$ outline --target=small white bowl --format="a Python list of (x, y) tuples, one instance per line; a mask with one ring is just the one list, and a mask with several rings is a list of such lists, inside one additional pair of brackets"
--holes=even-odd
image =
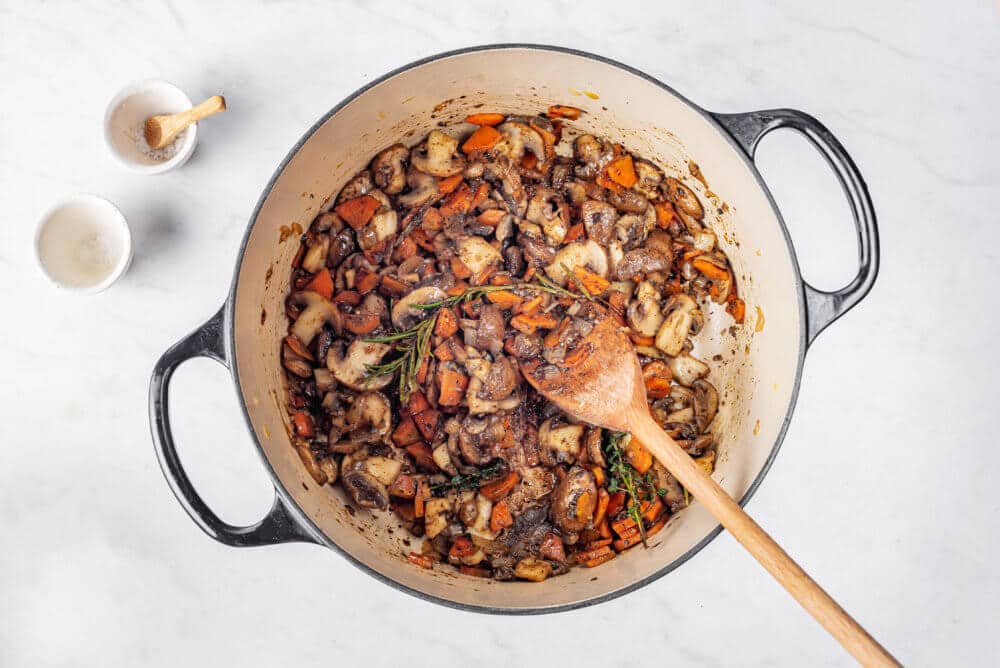
[(67, 290), (87, 294), (95, 294), (108, 288), (124, 274), (132, 260), (132, 243), (130, 229), (124, 216), (116, 206), (106, 199), (90, 194), (78, 194), (69, 197), (50, 209), (40, 220), (35, 233), (34, 248), (37, 261), (44, 275), (58, 286)]
[(147, 118), (153, 115), (175, 113), (191, 108), (192, 104), (187, 95), (173, 84), (162, 80), (152, 79), (129, 84), (113, 98), (107, 108), (104, 119), (104, 138), (113, 156), (133, 172), (145, 174), (157, 174), (166, 172), (182, 165), (189, 159), (197, 143), (197, 123), (191, 125), (169, 146), (156, 150), (150, 148), (144, 139), (144, 125)]

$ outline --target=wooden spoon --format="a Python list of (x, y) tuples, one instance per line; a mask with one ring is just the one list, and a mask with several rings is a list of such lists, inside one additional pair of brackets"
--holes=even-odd
[(147, 144), (154, 149), (160, 149), (172, 143), (180, 133), (192, 124), (207, 117), (226, 110), (226, 103), (224, 97), (216, 95), (185, 111), (169, 114), (152, 116), (145, 121), (144, 134)]
[(583, 421), (613, 430), (628, 432), (641, 443), (665, 466), (813, 617), (863, 665), (898, 666), (898, 662), (842, 608), (708, 475), (690, 457), (653, 419), (649, 412), (641, 368), (630, 341), (614, 318), (604, 312), (593, 329), (578, 345), (585, 346), (582, 358), (575, 366), (560, 371), (536, 359), (521, 363), (522, 373), (535, 389), (567, 413)]

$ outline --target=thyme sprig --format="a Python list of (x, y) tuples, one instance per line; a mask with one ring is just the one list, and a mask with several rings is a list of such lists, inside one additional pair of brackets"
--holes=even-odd
[(643, 476), (629, 464), (625, 456), (624, 439), (629, 436), (626, 432), (608, 432), (604, 446), (604, 453), (607, 461), (609, 474), (608, 490), (611, 494), (623, 489), (627, 498), (626, 505), (628, 515), (637, 525), (643, 545), (647, 545), (645, 529), (641, 512), (642, 502), (666, 495), (667, 489), (658, 488), (651, 470)]
[(469, 474), (457, 474), (447, 481), (429, 487), (433, 493), (440, 490), (456, 490), (471, 489), (479, 487), (481, 482), (499, 476), (503, 471), (503, 463), (499, 459), (490, 464)]

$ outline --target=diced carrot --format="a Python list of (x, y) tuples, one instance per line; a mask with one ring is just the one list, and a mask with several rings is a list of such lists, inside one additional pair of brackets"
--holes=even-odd
[(628, 296), (623, 292), (616, 290), (608, 294), (608, 301), (611, 308), (621, 313), (625, 311), (628, 300)]
[(420, 478), (417, 484), (417, 488), (414, 500), (414, 513), (416, 518), (424, 517), (425, 511), (425, 501), (431, 497), (431, 492), (429, 484), (425, 478)]
[(551, 105), (548, 109), (546, 115), (549, 119), (564, 118), (571, 120), (577, 120), (583, 111), (580, 109), (572, 106), (556, 104), (558, 105)]
[(445, 217), (459, 213), (466, 213), (471, 209), (473, 197), (473, 193), (467, 184), (462, 183), (456, 190), (449, 194), (439, 208), (441, 215)]
[(602, 294), (610, 287), (610, 282), (601, 276), (581, 266), (576, 266), (573, 270), (574, 276), (591, 295), (597, 296)]
[(462, 146), (462, 150), (467, 154), (486, 151), (494, 147), (502, 139), (502, 135), (494, 128), (488, 125), (483, 125), (478, 128), (465, 142)]
[(446, 294), (450, 296), (460, 296), (466, 291), (468, 287), (468, 283), (464, 281), (460, 281), (450, 288), (446, 290)]
[(425, 357), (422, 361), (420, 366), (415, 377), (417, 383), (422, 385), (426, 382), (429, 371), (430, 366), (428, 357)]
[(633, 546), (640, 543), (642, 539), (640, 533), (636, 531), (634, 534), (615, 540), (613, 544), (614, 549), (620, 552)]
[(407, 557), (408, 561), (424, 569), (433, 569), (434, 560), (428, 556), (414, 552), (410, 552)]
[(433, 354), (438, 360), (445, 361), (452, 361), (456, 358), (451, 347), (449, 339), (445, 339), (433, 350)]
[(365, 335), (370, 333), (376, 329), (380, 323), (380, 319), (378, 315), (369, 313), (355, 313), (351, 314), (343, 314), (344, 326), (351, 332), (357, 335)]
[(666, 229), (676, 216), (673, 206), (667, 202), (659, 202), (654, 204), (654, 208), (658, 227)]
[(635, 345), (649, 346), (653, 346), (655, 342), (655, 337), (651, 336), (644, 336), (633, 331), (629, 331), (629, 337)]
[(604, 518), (601, 523), (597, 525), (597, 529), (599, 534), (602, 538), (612, 538), (612, 533), (610, 527), (607, 520), (607, 512)]
[(548, 314), (530, 315), (521, 314), (511, 318), (510, 325), (519, 331), (526, 334), (534, 334), (538, 328), (553, 328), (557, 326), (558, 322), (552, 315)]
[(570, 368), (573, 368), (577, 366), (590, 356), (592, 349), (590, 344), (582, 342), (572, 350), (566, 354), (563, 361), (563, 365)]
[(664, 527), (668, 520), (670, 516), (668, 514), (664, 514), (658, 521), (648, 528), (645, 531), (647, 538), (653, 535), (659, 531)]
[(577, 223), (569, 228), (564, 239), (564, 243), (568, 243), (576, 240), (582, 237), (585, 232), (585, 226), (581, 223)]
[(477, 549), (469, 537), (463, 535), (456, 537), (449, 550), (449, 557), (456, 558), (466, 557), (472, 555), (475, 551)]
[(611, 528), (619, 535), (621, 535), (627, 531), (636, 530), (637, 526), (634, 520), (630, 516), (622, 519), (611, 521)]
[(396, 497), (411, 499), (415, 497), (416, 493), (416, 481), (414, 477), (410, 475), (400, 473), (388, 487), (389, 494)]
[(562, 539), (555, 532), (549, 532), (545, 534), (539, 548), (539, 554), (547, 559), (554, 561), (562, 562), (566, 560), (565, 549)]
[(477, 221), (483, 224), (495, 227), (507, 215), (507, 212), (501, 209), (489, 209), (479, 214)]
[(543, 339), (543, 345), (547, 347), (553, 347), (558, 345), (559, 340), (563, 333), (568, 327), (570, 323), (570, 318), (566, 318), (561, 321), (558, 327), (549, 332)]
[(476, 113), (468, 115), (465, 119), (465, 122), (472, 124), (483, 126), (494, 126), (503, 122), (505, 118), (504, 114), (496, 113)]
[(607, 545), (595, 549), (579, 552), (574, 555), (576, 562), (587, 567), (594, 567), (609, 560), (615, 556), (614, 551)]
[(634, 164), (630, 155), (625, 155), (611, 161), (605, 169), (608, 177), (616, 183), (626, 188), (630, 188), (634, 186), (638, 179), (634, 169)]
[(530, 265), (524, 273), (521, 279), (526, 282), (531, 280), (537, 271), (535, 265)]
[(457, 333), (459, 328), (457, 318), (453, 310), (448, 308), (441, 308), (438, 312), (434, 330), (435, 335), (447, 338)]
[(376, 272), (359, 271), (355, 279), (355, 288), (362, 295), (372, 291), (380, 283), (380, 277)]
[(392, 434), (391, 439), (398, 447), (404, 447), (419, 441), (421, 437), (420, 433), (413, 419), (407, 415), (402, 416), (398, 425)]
[(497, 266), (494, 264), (490, 264), (479, 273), (474, 276), (471, 281), (473, 285), (485, 285), (497, 270)]
[(430, 408), (430, 404), (427, 399), (425, 394), (421, 390), (416, 390), (411, 392), (406, 408), (409, 415), (413, 416), (422, 411)]
[(470, 210), (475, 208), (485, 201), (489, 194), (490, 190), (490, 186), (485, 182), (481, 182), (477, 187), (473, 195), (470, 205)]
[(438, 366), (437, 376), (437, 380), (439, 388), (439, 405), (446, 406), (457, 406), (463, 398), (469, 382), (469, 378), (463, 373), (453, 368), (450, 368), (448, 364), (442, 364)]
[(506, 501), (501, 501), (494, 504), (489, 523), (490, 530), (494, 532), (498, 532), (503, 529), (513, 525), (513, 519)]
[(333, 301), (336, 303), (342, 303), (354, 306), (360, 304), (362, 299), (360, 294), (354, 290), (344, 290), (333, 296)]
[(537, 296), (523, 303), (520, 307), (518, 311), (520, 314), (529, 315), (533, 315), (538, 309), (544, 301), (544, 297), (541, 295), (537, 295)]
[(296, 355), (310, 361), (314, 361), (315, 359), (313, 355), (301, 340), (295, 334), (290, 334), (285, 337), (284, 342)]
[(505, 310), (510, 310), (514, 309), (524, 302), (522, 299), (512, 292), (504, 291), (489, 292), (486, 296), (487, 300)]
[(315, 434), (315, 426), (312, 416), (307, 412), (303, 411), (299, 411), (293, 414), (292, 418), (296, 434), (304, 438), (312, 438)]
[(400, 241), (395, 250), (392, 257), (395, 261), (399, 262), (411, 257), (416, 254), (417, 248), (415, 241), (408, 236), (401, 241)]
[(403, 501), (394, 498), (390, 500), (390, 510), (402, 519), (411, 523), (416, 518), (414, 508), (413, 502)]
[(370, 195), (363, 195), (349, 200), (348, 200), (335, 207), (336, 213), (350, 225), (354, 230), (358, 230), (366, 225), (372, 217), (376, 210), (381, 206), (379, 201)]
[(623, 192), (624, 188), (609, 177), (602, 171), (597, 174), (595, 178), (595, 183), (603, 188), (606, 188), (614, 192), (619, 193)]
[(313, 276), (303, 289), (308, 291), (312, 291), (317, 293), (328, 299), (332, 297), (334, 287), (332, 277), (329, 269), (323, 268)]
[(386, 275), (382, 275), (378, 290), (387, 296), (399, 298), (410, 291), (411, 287), (394, 277)]
[(537, 167), (538, 163), (538, 157), (532, 152), (526, 151), (523, 156), (520, 163), (521, 167), (527, 170), (533, 170)]
[(486, 498), (493, 502), (497, 502), (511, 492), (521, 479), (517, 472), (511, 471), (504, 478), (484, 485), (479, 488), (479, 492)]
[(646, 364), (642, 369), (642, 374), (648, 398), (657, 399), (664, 398), (670, 394), (672, 375), (670, 368), (667, 364), (659, 360), (655, 360)]
[(745, 318), (745, 310), (746, 312), (745, 302), (738, 297), (731, 300), (727, 305), (726, 309), (732, 316), (736, 323), (743, 323)]
[(634, 437), (629, 440), (625, 447), (625, 452), (626, 458), (633, 468), (640, 474), (646, 473), (652, 465), (652, 457), (648, 450)]
[(457, 256), (451, 258), (449, 262), (452, 273), (459, 279), (466, 279), (471, 277), (472, 273), (468, 266)]
[(419, 247), (429, 251), (434, 251), (434, 247), (431, 234), (430, 236), (423, 228), (418, 228), (411, 233), (411, 237)]
[(644, 502), (644, 503), (641, 509), (643, 519), (650, 523), (655, 521), (664, 507), (662, 503), (658, 498), (654, 498), (653, 500)]
[(431, 447), (426, 443), (419, 441), (405, 447), (405, 449), (413, 458), (418, 468), (425, 471), (432, 472), (439, 470), (433, 459)]
[(460, 573), (473, 577), (490, 578), (492, 574), (490, 570), (485, 568), (465, 565), (459, 565), (458, 569)]
[(433, 207), (427, 209), (424, 213), (421, 223), (421, 227), (427, 230), (436, 231), (442, 229), (443, 217), (438, 209)]
[(601, 538), (603, 539), (593, 540), (588, 542), (584, 545), (584, 549), (588, 551), (599, 549), (599, 548), (612, 545), (613, 540), (610, 538)]
[(506, 273), (503, 273), (492, 276), (490, 280), (490, 284), (494, 286), (499, 286), (510, 285), (513, 283), (513, 279)]
[(693, 267), (712, 280), (721, 281), (729, 280), (730, 275), (728, 270), (719, 267), (713, 263), (706, 260), (695, 259), (692, 262)]
[(462, 183), (463, 179), (462, 174), (457, 174), (452, 176), (440, 179), (438, 182), (438, 189), (441, 194), (446, 194), (450, 193), (458, 187)]
[[(592, 521), (593, 525), (596, 526), (601, 524), (605, 517), (610, 498), (610, 496), (606, 490), (602, 487), (598, 489), (598, 500), (595, 509)], [(600, 472), (603, 477), (603, 469), (594, 466), (594, 472)]]
[(595, 479), (595, 483), (598, 488), (602, 488), (606, 486), (607, 480), (607, 475), (604, 469), (600, 466), (594, 465), (590, 469), (593, 474)]
[(432, 408), (429, 408), (418, 413), (413, 414), (412, 418), (425, 440), (432, 441), (437, 431), (440, 412)]
[(705, 254), (703, 250), (693, 248), (684, 252), (682, 256), (684, 260), (691, 260)]

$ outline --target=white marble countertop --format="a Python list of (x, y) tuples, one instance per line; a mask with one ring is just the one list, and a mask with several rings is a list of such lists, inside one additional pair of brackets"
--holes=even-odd
[[(801, 563), (902, 660), (912, 665), (985, 665), (998, 659), (1000, 520), (995, 482), (1000, 461), (996, 339), (1000, 186), (1000, 16), (992, 3), (842, 3), (812, 10), (797, 2), (664, 4), (639, 2), (603, 15), (578, 3), (390, 3), (274, 3), (165, 1), (134, 6), (3, 1), (0, 5), (0, 279), (5, 317), (0, 343), (0, 666), (355, 665), (418, 665), (451, 660), (470, 665), (527, 665), (563, 652), (578, 665), (845, 665), (849, 657), (725, 534), (678, 571), (627, 597), (576, 612), (532, 618), (498, 618), (452, 611), (399, 593), (362, 574), (332, 552), (305, 544), (237, 551), (212, 542), (189, 520), (167, 488), (152, 452), (147, 421), (147, 383), (156, 357), (220, 306), (247, 218), (271, 172), (306, 128), (344, 96), (383, 72), (435, 52), (477, 43), (520, 41), (561, 44), (601, 53), (657, 76), (709, 109), (728, 112), (789, 105), (815, 114), (841, 138), (867, 178), (881, 220), (883, 272), (870, 298), (823, 334), (808, 356), (797, 411), (779, 459), (748, 508)], [(205, 360), (184, 366), (176, 375), (172, 413), (185, 463), (209, 503), (231, 522), (252, 522), (271, 499), (223, 368)], [(200, 147), (187, 167), (164, 176), (135, 176), (114, 163), (101, 142), (101, 118), (107, 101), (125, 82), (150, 77), (172, 79), (195, 99), (224, 92), (231, 112), (203, 124)], [(91, 298), (67, 295), (47, 284), (32, 262), (33, 224), (55, 198), (78, 191), (101, 193), (120, 205), (133, 226), (137, 254), (130, 272), (108, 292)], [(761, 147), (760, 162), (794, 235), (804, 272), (820, 287), (838, 287), (852, 276), (856, 261), (846, 204), (818, 155), (798, 137), (773, 135)]]

